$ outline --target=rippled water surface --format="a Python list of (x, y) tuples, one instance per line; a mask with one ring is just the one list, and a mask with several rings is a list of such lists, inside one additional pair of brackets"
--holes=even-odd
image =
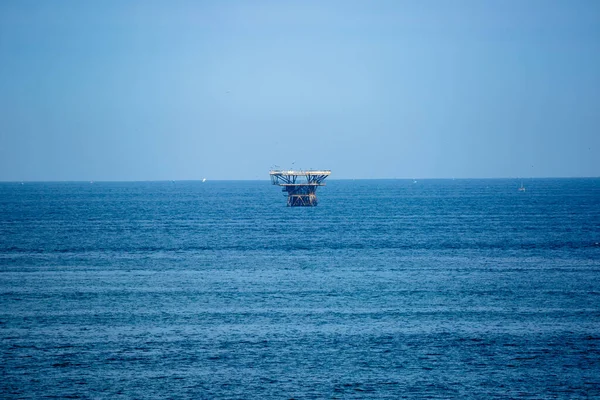
[(518, 192), (519, 180), (330, 181), (319, 193), (318, 208), (287, 208), (281, 191), (267, 182), (45, 183), (0, 183), (0, 398), (14, 398), (306, 398), (600, 398), (600, 179), (542, 179), (524, 181), (527, 191)]

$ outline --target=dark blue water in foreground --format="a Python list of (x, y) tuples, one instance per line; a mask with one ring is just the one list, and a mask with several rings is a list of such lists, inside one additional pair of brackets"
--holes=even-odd
[(600, 179), (525, 180), (526, 192), (517, 192), (520, 180), (334, 181), (318, 191), (320, 202), (317, 208), (287, 208), (281, 191), (267, 182), (50, 183), (0, 183), (0, 397), (163, 398), (570, 398), (600, 397)]

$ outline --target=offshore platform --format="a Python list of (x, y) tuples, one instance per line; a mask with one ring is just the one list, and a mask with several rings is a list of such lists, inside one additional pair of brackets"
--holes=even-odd
[(320, 186), (325, 186), (324, 180), (331, 174), (331, 170), (313, 170), (305, 171), (283, 170), (270, 170), (271, 184), (281, 186), (283, 192), (287, 192), (287, 206), (295, 207), (296, 206), (317, 206), (316, 189)]

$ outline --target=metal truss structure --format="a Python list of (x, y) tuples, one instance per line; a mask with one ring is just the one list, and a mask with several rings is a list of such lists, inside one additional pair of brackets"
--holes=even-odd
[(292, 207), (299, 206), (317, 206), (316, 188), (320, 186), (325, 186), (324, 180), (331, 174), (331, 170), (307, 171), (281, 170), (271, 170), (270, 175), (272, 184), (277, 185), (282, 187), (282, 191), (287, 193), (287, 205)]

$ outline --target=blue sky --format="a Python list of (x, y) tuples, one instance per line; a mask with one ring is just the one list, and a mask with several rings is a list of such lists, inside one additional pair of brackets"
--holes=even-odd
[(386, 1), (4, 1), (0, 3), (0, 180), (112, 180), (267, 179), (270, 167), (332, 169), (332, 178), (427, 178), (600, 176), (600, 1), (404, 1)]

